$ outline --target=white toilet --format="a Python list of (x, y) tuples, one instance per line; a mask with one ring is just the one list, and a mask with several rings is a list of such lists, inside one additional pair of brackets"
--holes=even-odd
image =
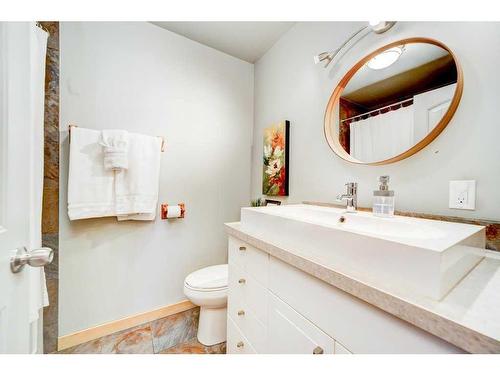
[(184, 293), (188, 299), (196, 305), (200, 306), (200, 313), (197, 337), (199, 342), (207, 346), (217, 344), (226, 341), (226, 323), (228, 279), (228, 264), (223, 264), (204, 268), (189, 274), (186, 278), (184, 284)]

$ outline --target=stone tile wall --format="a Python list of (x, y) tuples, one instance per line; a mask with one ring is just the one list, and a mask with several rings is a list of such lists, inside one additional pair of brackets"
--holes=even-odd
[(44, 349), (45, 353), (53, 352), (57, 349), (58, 326), (58, 242), (59, 222), (58, 218), (59, 190), (59, 22), (39, 22), (49, 33), (46, 63), (45, 92), (44, 135), (44, 175), (42, 225), (42, 244), (53, 249), (55, 254), (53, 262), (45, 268), (50, 305), (44, 309), (43, 317)]

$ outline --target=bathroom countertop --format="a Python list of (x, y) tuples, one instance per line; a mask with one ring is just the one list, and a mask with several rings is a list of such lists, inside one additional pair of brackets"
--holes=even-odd
[(317, 278), (430, 333), (468, 352), (475, 353), (500, 353), (500, 255), (488, 251), (487, 256), (453, 289), (440, 301), (438, 301), (404, 292), (390, 292), (377, 288), (309, 259), (290, 250), (278, 247), (262, 238), (258, 238), (243, 231), (239, 222), (225, 224), (227, 233)]

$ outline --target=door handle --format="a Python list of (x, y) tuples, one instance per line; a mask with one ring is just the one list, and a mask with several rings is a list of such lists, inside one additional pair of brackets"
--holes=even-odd
[(11, 270), (13, 273), (17, 273), (21, 271), (24, 267), (27, 264), (33, 267), (41, 267), (46, 265), (52, 262), (54, 254), (53, 249), (46, 247), (39, 248), (28, 252), (25, 247), (21, 247), (16, 250), (16, 254), (11, 257), (10, 264)]

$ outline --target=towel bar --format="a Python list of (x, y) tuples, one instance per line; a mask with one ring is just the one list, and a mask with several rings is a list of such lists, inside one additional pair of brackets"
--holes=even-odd
[[(159, 139), (160, 137), (162, 141), (161, 146), (161, 152), (164, 152), (165, 150), (166, 143), (165, 139), (161, 136), (157, 136)], [(71, 124), (68, 126), (69, 138), (69, 144), (71, 141), (71, 131), (72, 127), (79, 127), (76, 125)]]

